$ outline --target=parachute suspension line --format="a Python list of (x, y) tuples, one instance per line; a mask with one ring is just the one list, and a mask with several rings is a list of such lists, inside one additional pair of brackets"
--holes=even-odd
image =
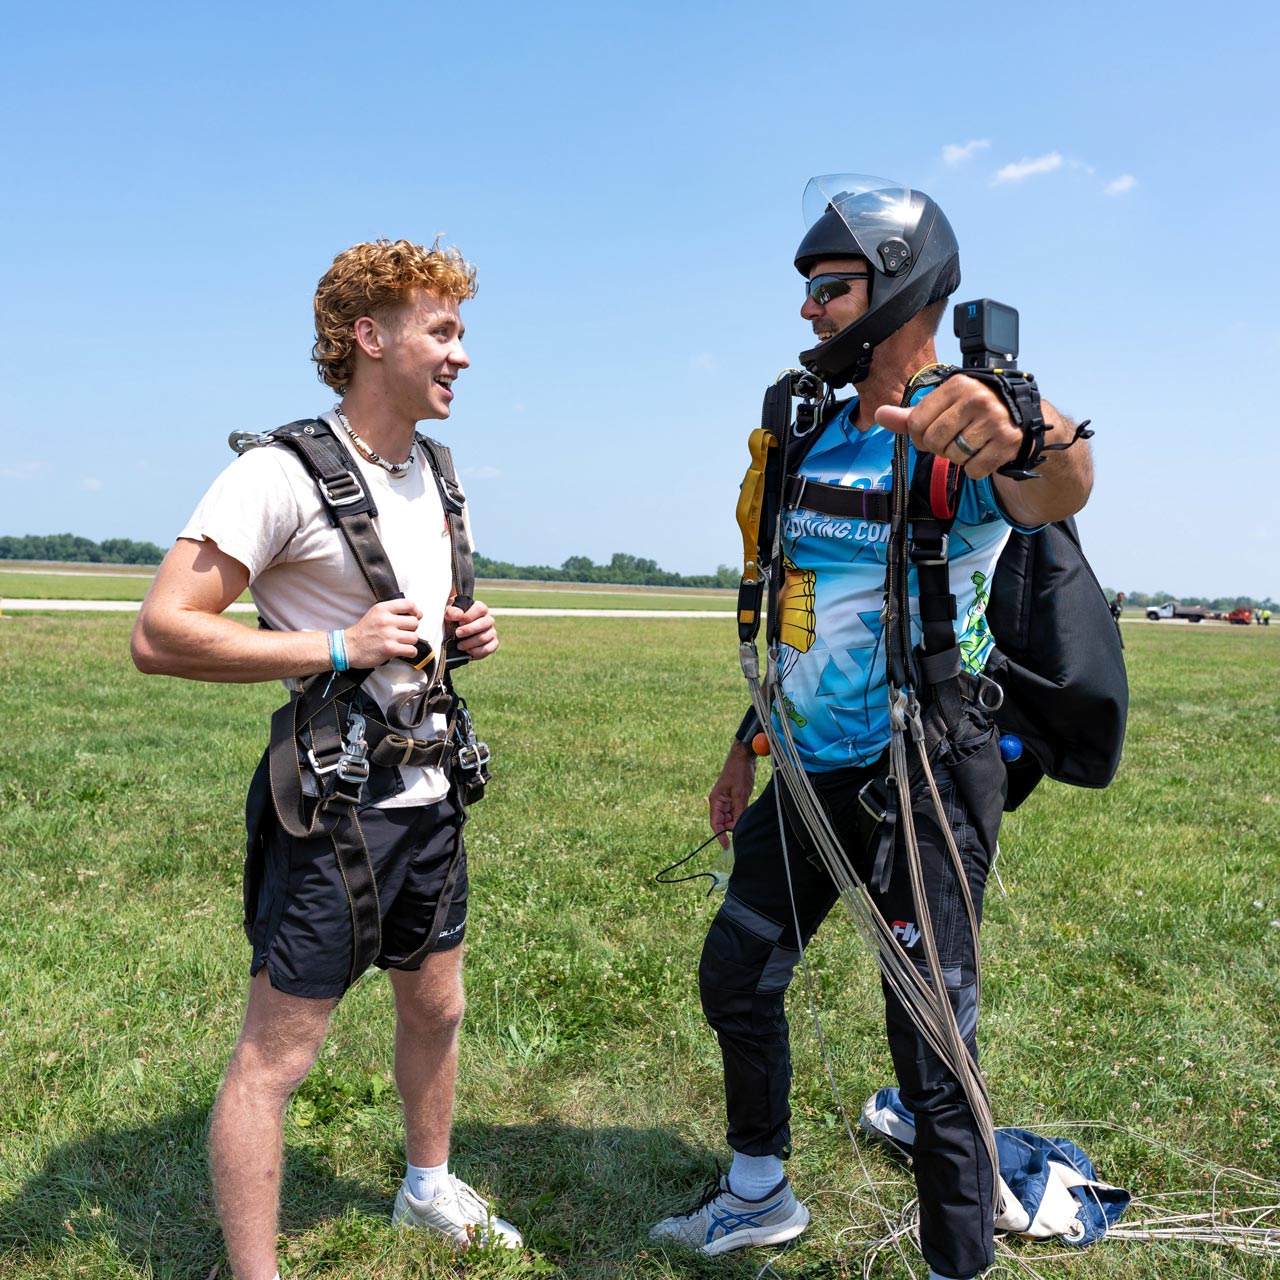
[[(828, 1051), (815, 996), (811, 972), (807, 960), (807, 947), (801, 932), (790, 866), (790, 860), (783, 807), (781, 785), (775, 785), (775, 802), (783, 862), (792, 914), (792, 919), (810, 1014), (823, 1064), (833, 1096), (851, 1146), (882, 1222), (892, 1233), (893, 1225), (864, 1159), (838, 1084)], [(893, 1243), (902, 1262), (909, 1272), (911, 1264), (907, 1258), (900, 1239), (894, 1236)]]
[[(993, 1211), (999, 1213), (999, 1162), (987, 1088), (980, 1070), (964, 1040), (947, 992), (928, 905), (917, 832), (911, 802), (905, 727), (899, 725), (895, 715), (890, 750), (891, 770), (897, 783), (900, 819), (917, 923), (931, 981), (927, 986), (929, 1010), (937, 1037), (946, 1047), (935, 1049), (959, 1081), (975, 1117), (989, 1157), (992, 1174)], [(944, 834), (967, 908), (974, 944), (975, 973), (979, 962), (975, 913), (962, 863), (929, 765), (918, 708), (912, 695), (909, 702), (916, 707), (909, 726), (938, 816), (938, 825)]]
[[(999, 1164), (988, 1090), (978, 1064), (965, 1043), (948, 995), (930, 915), (911, 794), (911, 772), (907, 743), (908, 732), (917, 750), (920, 775), (926, 782), (965, 906), (972, 940), (975, 983), (980, 984), (980, 955), (977, 918), (964, 868), (931, 767), (913, 678), (908, 565), (909, 454), (906, 434), (898, 434), (894, 441), (891, 490), (891, 526), (887, 555), (884, 611), (890, 714), (889, 774), (896, 786), (900, 822), (917, 923), (929, 973), (917, 1025), (960, 1084), (980, 1132), (991, 1170), (992, 1213), (998, 1216), (1001, 1206)], [(909, 385), (903, 402), (908, 402), (912, 391)], [(918, 1006), (907, 1006), (914, 1016)], [(975, 995), (980, 1005), (980, 985)]]
[[(776, 678), (776, 653), (770, 653), (764, 682), (759, 679), (756, 646), (746, 642), (741, 648), (743, 667), (757, 712), (770, 743), (773, 766), (781, 784), (786, 786), (802, 823), (862, 939), (876, 957), (885, 982), (906, 1009), (935, 1053), (944, 1061), (966, 1090), (966, 1096), (977, 1094), (976, 1116), (991, 1129), (984, 1085), (973, 1085), (973, 1076), (982, 1081), (955, 1024), (935, 950), (932, 986), (909, 958), (851, 864), (800, 762)], [(923, 924), (928, 911), (918, 905), (926, 901), (921, 893), (917, 908)], [(918, 845), (914, 852), (919, 873)], [(988, 1146), (994, 1155), (994, 1136)], [(998, 1161), (992, 1160), (993, 1171), (998, 1169)], [(776, 728), (772, 711), (778, 712)]]

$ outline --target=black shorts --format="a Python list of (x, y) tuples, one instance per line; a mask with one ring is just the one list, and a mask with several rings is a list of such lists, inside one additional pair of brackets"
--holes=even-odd
[[(312, 998), (338, 998), (350, 987), (353, 939), (352, 915), (346, 884), (330, 837), (297, 840), (281, 830), (267, 803), (257, 893), (246, 892), (246, 930), (253, 947), (251, 976), (266, 967), (273, 987), (289, 994)], [(382, 940), (374, 963), (382, 968), (419, 969), (427, 953), (453, 949), (462, 943), (465, 931), (468, 882), (460, 810), (452, 793), (435, 804), (395, 808), (362, 807), (358, 812), (376, 887)], [(456, 857), (458, 863), (449, 902), (433, 945), (425, 947)]]

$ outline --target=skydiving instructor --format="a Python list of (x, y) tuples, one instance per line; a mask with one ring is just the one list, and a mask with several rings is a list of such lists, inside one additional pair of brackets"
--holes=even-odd
[[(883, 772), (891, 737), (885, 646), (879, 621), (885, 601), (888, 524), (842, 516), (841, 489), (889, 490), (895, 436), (907, 435), (912, 472), (926, 453), (962, 467), (965, 478), (950, 536), (950, 578), (966, 725), (984, 733), (988, 717), (975, 700), (982, 668), (993, 641), (984, 617), (989, 579), (1011, 528), (1028, 531), (1081, 510), (1093, 485), (1090, 452), (1074, 423), (1042, 400), (1044, 451), (1033, 467), (1038, 478), (1017, 479), (999, 469), (1022, 469), (1034, 450), (994, 386), (960, 375), (904, 398), (910, 380), (938, 363), (934, 335), (960, 280), (958, 242), (940, 207), (924, 193), (858, 174), (813, 179), (805, 196), (807, 229), (793, 262), (806, 283), (800, 313), (818, 341), (800, 360), (832, 390), (853, 384), (855, 393), (833, 416), (820, 419), (782, 508), (781, 683), (786, 717), (800, 763), (853, 867), (913, 964), (926, 973), (900, 823), (887, 866), (865, 834), (858, 792)], [(789, 1034), (783, 1000), (801, 953), (839, 896), (778, 773), (752, 804), (756, 759), (750, 743), (760, 725), (749, 712), (709, 795), (710, 821), (726, 848), (732, 832), (734, 865), (723, 902), (709, 929), (698, 970), (703, 1010), (721, 1046), (732, 1166), (691, 1209), (658, 1222), (652, 1234), (713, 1254), (791, 1239), (806, 1228), (810, 1214), (791, 1189), (783, 1163), (791, 1152)], [(921, 1247), (933, 1280), (969, 1280), (993, 1262), (993, 1169), (966, 1092), (886, 983), (886, 1031), (902, 1100), (916, 1121), (912, 1166), (919, 1194)], [(950, 1002), (965, 1045), (977, 1060), (976, 950), (961, 888), (931, 803), (918, 805), (912, 802), (929, 914)], [(1002, 764), (979, 789), (957, 786), (944, 758), (932, 766), (978, 919), (1005, 796)], [(908, 576), (912, 637), (922, 636), (915, 568)], [(806, 506), (806, 489), (832, 495)]]
[[(388, 970), (395, 1009), (395, 1080), (403, 1103), (408, 1167), (391, 1215), (396, 1224), (441, 1233), (460, 1248), (479, 1242), (519, 1248), (521, 1235), (448, 1167), (463, 996), (462, 961), (468, 891), (462, 828), (476, 775), (465, 765), (465, 718), (446, 678), (446, 644), (470, 660), (484, 659), (499, 647), (494, 621), (486, 605), (472, 599), (470, 533), (448, 450), (415, 432), (418, 421), (449, 418), (458, 375), (469, 365), (459, 304), (475, 295), (475, 270), (453, 249), (381, 240), (343, 250), (319, 282), (314, 300), (318, 376), (342, 398), (332, 410), (261, 436), (233, 436), (239, 455), (215, 481), (167, 555), (137, 620), (133, 658), (143, 672), (222, 682), (285, 681), (291, 700), (273, 716), (271, 744), (249, 789), (244, 925), (253, 949), (244, 1021), (211, 1117), (210, 1158), (219, 1219), (236, 1280), (278, 1280), (276, 1242), (286, 1104), (315, 1061), (336, 1004), (369, 965)], [(251, 630), (222, 614), (247, 586), (263, 623)]]

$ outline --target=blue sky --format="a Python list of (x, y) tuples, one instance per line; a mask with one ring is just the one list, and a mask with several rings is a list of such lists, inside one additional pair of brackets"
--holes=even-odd
[(973, 6), (689, 4), (325, 4), (4, 5), (6, 143), (0, 214), (10, 329), (10, 382), (0, 403), (0, 534), (55, 532), (169, 542), (229, 454), (227, 432), (268, 428), (331, 404), (308, 359), (314, 283), (342, 247), (379, 236), (452, 241), (479, 267), (480, 293), (465, 309), (472, 368), (461, 377), (452, 419), (435, 432), (453, 446), (468, 489), (479, 550), (501, 559), (547, 563), (626, 550), (687, 573), (741, 560), (733, 510), (763, 387), (810, 342), (791, 256), (802, 233), (801, 194), (810, 175), (844, 171), (878, 174), (930, 191), (947, 211), (961, 242), (965, 297), (991, 296), (1021, 309), (1022, 360), (1059, 408), (1095, 420), (1097, 487), (1080, 525), (1100, 580), (1118, 589), (1280, 597), (1271, 373), (1278, 361), (1276, 17), (1271, 6), (1114, 5), (1021, 6), (1018, 18)]

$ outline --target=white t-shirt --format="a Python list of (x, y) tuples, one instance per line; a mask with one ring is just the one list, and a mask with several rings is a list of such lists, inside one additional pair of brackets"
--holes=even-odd
[[(252, 449), (237, 457), (213, 483), (178, 537), (199, 541), (207, 539), (248, 568), (251, 595), (263, 620), (274, 630), (330, 630), (355, 625), (375, 600), (342, 533), (331, 524), (314, 481), (291, 449), (276, 446)], [(404, 596), (423, 610), (417, 633), (439, 654), (443, 652), (443, 613), (453, 593), (451, 546), (438, 488), (422, 449), (415, 445), (416, 466), (400, 478), (365, 460), (349, 445), (378, 511), (373, 521)], [(375, 669), (362, 686), (385, 712), (392, 699), (426, 685), (430, 676), (396, 660)], [(447, 794), (448, 782), (440, 768), (402, 768), (405, 790), (381, 802), (381, 808), (431, 804)], [(423, 737), (444, 733), (445, 719), (437, 714), (415, 732)], [(345, 444), (348, 439), (332, 414), (321, 415)]]

